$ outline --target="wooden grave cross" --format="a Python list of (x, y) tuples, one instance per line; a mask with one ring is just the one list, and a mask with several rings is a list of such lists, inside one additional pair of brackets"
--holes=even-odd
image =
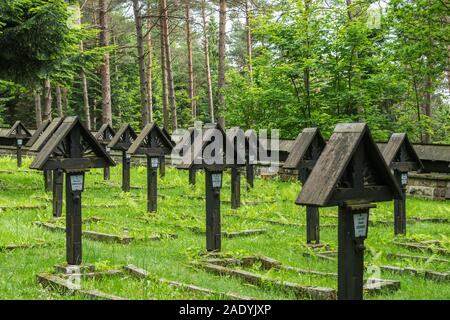
[(366, 124), (362, 123), (338, 124), (334, 132), (312, 170), (297, 199), (295, 204), (322, 207), (338, 206), (338, 298), (342, 300), (359, 300), (363, 298), (364, 249), (364, 241), (367, 237), (369, 220), (369, 209), (375, 207), (372, 203), (401, 199), (403, 195), (380, 151), (374, 141)]
[[(326, 145), (326, 143), (319, 129), (317, 128), (306, 128), (299, 134), (292, 147), (289, 155), (283, 166), (284, 169), (298, 170), (298, 179), (304, 186), (313, 168)], [(306, 206), (306, 229), (307, 243), (320, 243), (320, 220), (318, 207), (314, 206)]]
[(22, 167), (22, 149), (28, 141), (32, 136), (32, 133), (19, 121), (16, 121), (13, 126), (9, 129), (0, 129), (0, 145), (16, 146), (16, 151), (17, 165), (19, 168)]
[(113, 150), (118, 150), (122, 152), (122, 190), (125, 192), (130, 192), (130, 177), (131, 159), (131, 155), (126, 152), (130, 147), (137, 137), (137, 135), (132, 128), (130, 124), (123, 124), (111, 141), (108, 145), (109, 148)]
[(115, 164), (110, 156), (98, 142), (92, 134), (87, 130), (78, 117), (67, 117), (63, 121), (50, 137), (45, 145), (36, 157), (30, 166), (31, 169), (42, 170), (62, 170), (66, 176), (66, 256), (68, 265), (80, 265), (82, 262), (82, 214), (81, 195), (84, 190), (84, 176), (86, 171), (93, 168), (103, 168), (107, 166), (114, 166)]
[[(108, 145), (114, 137), (116, 133), (115, 132), (115, 131), (110, 124), (103, 124), (99, 130), (99, 131), (94, 134), (95, 138), (100, 142), (100, 144), (104, 146), (105, 150), (109, 155), (110, 153), (110, 149)], [(110, 167), (105, 167), (104, 170), (104, 180), (110, 180)]]
[(147, 208), (148, 212), (157, 212), (157, 174), (160, 158), (171, 153), (173, 148), (172, 142), (154, 122), (146, 125), (131, 146), (128, 151), (129, 154), (143, 154), (147, 156), (147, 187), (148, 191)]
[(408, 178), (408, 172), (412, 171), (423, 170), (423, 165), (405, 133), (394, 133), (385, 147), (383, 151), (383, 156), (388, 166), (393, 170), (394, 176), (401, 189), (403, 195), (403, 199), (394, 199), (394, 231), (395, 235), (400, 234), (406, 234), (406, 189)]

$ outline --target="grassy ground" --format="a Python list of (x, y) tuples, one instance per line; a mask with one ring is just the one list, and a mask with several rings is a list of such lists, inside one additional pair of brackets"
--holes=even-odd
[[(259, 287), (248, 284), (239, 279), (214, 275), (193, 266), (192, 262), (200, 259), (205, 250), (205, 236), (184, 227), (205, 227), (205, 203), (201, 198), (204, 194), (204, 175), (198, 172), (196, 187), (188, 186), (188, 172), (168, 168), (166, 178), (158, 180), (158, 213), (146, 214), (146, 168), (132, 168), (131, 181), (134, 187), (144, 187), (128, 193), (121, 192), (121, 166), (111, 169), (111, 181), (103, 182), (102, 170), (94, 170), (86, 175), (86, 186), (83, 195), (83, 219), (96, 216), (102, 220), (83, 224), (84, 229), (119, 235), (127, 235), (142, 239), (157, 234), (164, 236), (161, 241), (140, 240), (127, 245), (106, 243), (83, 239), (83, 259), (85, 263), (94, 264), (100, 269), (120, 268), (131, 263), (148, 271), (153, 279), (162, 278), (192, 284), (222, 292), (230, 292), (261, 299), (293, 299), (290, 295), (270, 287)], [(43, 174), (26, 169), (31, 159), (25, 159), (23, 169), (16, 170), (14, 158), (0, 158), (0, 223), (0, 248), (9, 245), (34, 245), (34, 247), (0, 252), (0, 299), (80, 299), (84, 297), (59, 294), (43, 288), (36, 283), (36, 273), (52, 272), (54, 265), (65, 261), (65, 237), (63, 233), (46, 230), (32, 223), (36, 221), (51, 221), (51, 193), (43, 192)], [(244, 177), (242, 181), (242, 201), (249, 203), (236, 210), (230, 209), (230, 178), (226, 173), (222, 195), (222, 231), (237, 231), (249, 229), (268, 229), (265, 234), (222, 240), (223, 251), (227, 256), (262, 255), (276, 259), (286, 265), (320, 271), (337, 272), (336, 262), (305, 256), (305, 228), (291, 224), (305, 224), (305, 209), (293, 203), (301, 187), (298, 183), (256, 179), (254, 190), (246, 191)], [(420, 223), (409, 224), (406, 238), (393, 236), (393, 225), (378, 224), (369, 228), (366, 259), (367, 276), (380, 265), (390, 265), (447, 272), (450, 268), (448, 263), (387, 259), (386, 253), (398, 253), (450, 259), (425, 252), (415, 252), (395, 245), (393, 241), (441, 240), (443, 246), (449, 249), (450, 223)], [(191, 293), (149, 280), (137, 280), (128, 276), (82, 281), (83, 288), (95, 289), (122, 297), (137, 299), (209, 299), (217, 297)], [(450, 283), (432, 281), (419, 276), (381, 272), (380, 278), (401, 280), (401, 291), (364, 297), (368, 299), (450, 299)], [(335, 278), (311, 275), (300, 275), (291, 271), (264, 270), (256, 265), (245, 270), (276, 279), (307, 285), (337, 288)], [(450, 217), (450, 203), (408, 198), (407, 211), (409, 217)], [(393, 219), (393, 203), (379, 203), (369, 216), (372, 221)], [(330, 245), (333, 250), (337, 247), (337, 228), (324, 228), (321, 233), (322, 242)], [(336, 224), (337, 208), (321, 209), (321, 224)], [(271, 225), (267, 220), (288, 223), (292, 225)], [(46, 206), (38, 209), (22, 208), (28, 206)], [(176, 240), (163, 235), (177, 234)], [(51, 222), (64, 225), (64, 219)]]

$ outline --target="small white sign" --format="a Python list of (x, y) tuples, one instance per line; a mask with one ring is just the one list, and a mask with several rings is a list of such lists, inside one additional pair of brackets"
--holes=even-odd
[(151, 158), (151, 167), (154, 168), (158, 168), (159, 160), (158, 158)]
[(111, 150), (111, 148), (110, 147), (106, 147), (106, 151), (108, 154)]
[(126, 154), (126, 159), (131, 159), (131, 155), (130, 154)]
[(367, 213), (364, 213), (360, 214), (355, 214), (353, 215), (355, 236), (356, 238), (361, 237), (366, 237), (367, 235), (368, 214)]
[(71, 187), (72, 191), (83, 191), (83, 187), (84, 177), (83, 175), (73, 175), (71, 176), (70, 177), (71, 183)]
[(216, 174), (212, 174), (212, 184), (213, 188), (221, 188), (222, 182), (222, 174), (218, 173), (214, 173)]
[(23, 142), (23, 140), (22, 139), (18, 139), (17, 142), (18, 146), (22, 146)]
[(408, 180), (408, 176), (407, 173), (403, 173), (401, 176), (401, 181), (402, 185), (405, 185), (403, 186), (407, 185)]

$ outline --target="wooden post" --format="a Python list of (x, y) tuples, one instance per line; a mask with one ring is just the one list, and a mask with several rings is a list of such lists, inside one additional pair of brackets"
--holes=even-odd
[[(338, 213), (338, 300), (363, 300), (363, 294), (364, 255), (364, 241), (367, 236), (368, 217), (370, 205), (364, 206), (351, 207), (344, 204), (339, 206)], [(367, 215), (364, 226), (364, 221), (359, 220), (357, 217)]]
[(232, 209), (236, 209), (240, 207), (240, 173), (239, 168), (235, 167), (231, 167), (231, 207)]
[(110, 167), (105, 167), (104, 170), (104, 180), (110, 180)]
[(320, 242), (320, 222), (319, 211), (318, 207), (306, 206), (306, 219), (307, 239), (307, 243), (311, 243), (314, 242), (317, 244), (321, 243)]
[(159, 162), (160, 177), (163, 178), (165, 177), (165, 172), (166, 174), (165, 168), (166, 170), (166, 164), (165, 157), (164, 155), (160, 157)]
[(51, 192), (52, 190), (52, 171), (50, 170), (44, 170), (43, 173), (44, 179), (44, 183), (45, 191), (47, 192)]
[(53, 217), (62, 217), (63, 195), (63, 184), (64, 174), (62, 170), (53, 170)]
[(196, 185), (196, 170), (194, 168), (190, 168), (189, 171), (189, 184), (194, 185)]
[(66, 243), (67, 263), (70, 265), (80, 265), (82, 262), (82, 229), (81, 206), (81, 195), (83, 190), (84, 178), (84, 173), (76, 172), (67, 172), (66, 175)]
[(406, 191), (407, 173), (404, 173), (398, 170), (394, 170), (394, 175), (402, 191), (403, 199), (394, 199), (394, 227), (395, 235), (406, 235)]
[(247, 186), (247, 190), (254, 188), (254, 183), (255, 169), (253, 164), (249, 164), (247, 160), (246, 169), (246, 174)]
[(125, 192), (130, 192), (130, 172), (131, 160), (131, 156), (126, 153), (126, 151), (123, 151), (122, 154), (122, 190)]
[[(320, 222), (319, 209), (316, 207), (306, 206), (306, 227), (307, 243), (313, 243), (320, 244)], [(307, 168), (299, 168), (299, 179), (302, 183), (304, 185), (309, 176), (311, 170)]]
[(21, 168), (22, 166), (22, 139), (18, 139), (17, 142), (17, 164), (18, 168)]
[(205, 168), (206, 192), (206, 247), (207, 251), (221, 251), (221, 238), (220, 205), (220, 191), (222, 183), (222, 178), (223, 172), (212, 172)]
[(159, 157), (151, 157), (147, 155), (147, 186), (148, 190), (147, 209), (148, 212), (157, 212), (157, 177), (158, 163)]

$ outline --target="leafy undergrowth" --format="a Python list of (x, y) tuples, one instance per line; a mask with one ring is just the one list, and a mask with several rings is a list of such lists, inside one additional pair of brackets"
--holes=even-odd
[[(205, 227), (204, 176), (200, 171), (197, 175), (197, 186), (188, 185), (188, 172), (167, 167), (165, 179), (158, 179), (158, 213), (146, 213), (146, 168), (132, 168), (131, 178), (132, 190), (129, 194), (121, 191), (121, 166), (111, 168), (111, 181), (103, 181), (102, 170), (93, 170), (86, 174), (86, 186), (83, 195), (83, 230), (100, 232), (120, 236), (130, 236), (140, 240), (125, 244), (101, 242), (83, 238), (83, 262), (95, 265), (99, 268), (120, 267), (130, 263), (148, 271), (155, 279), (163, 278), (226, 293), (231, 292), (244, 296), (262, 299), (293, 299), (288, 293), (270, 288), (251, 285), (237, 278), (214, 275), (192, 265), (192, 261), (200, 261), (205, 251), (205, 235), (201, 232)], [(37, 220), (63, 226), (66, 219), (52, 219), (52, 195), (43, 191), (43, 174), (26, 169), (31, 159), (24, 159), (24, 169), (17, 170), (14, 158), (0, 158), (0, 299), (81, 299), (87, 297), (58, 294), (44, 289), (36, 283), (36, 274), (53, 271), (53, 265), (65, 262), (65, 234), (34, 225)], [(222, 230), (229, 232), (260, 229), (266, 229), (266, 233), (222, 239), (222, 252), (232, 257), (255, 255), (271, 257), (288, 266), (326, 272), (337, 272), (337, 261), (305, 256), (305, 208), (293, 204), (301, 187), (299, 183), (257, 179), (253, 190), (247, 191), (243, 175), (241, 193), (243, 205), (237, 210), (230, 209), (230, 175), (225, 173), (222, 194)], [(394, 237), (393, 225), (377, 224), (369, 228), (369, 236), (366, 242), (366, 278), (380, 266), (388, 265), (446, 272), (450, 270), (449, 263), (433, 261), (399, 260), (386, 257), (390, 253), (446, 259), (450, 257), (428, 252), (415, 251), (399, 246), (393, 242), (417, 243), (428, 240), (440, 240), (440, 247), (449, 249), (450, 223), (416, 222), (408, 225), (406, 237)], [(218, 297), (195, 294), (145, 280), (137, 280), (130, 277), (113, 277), (102, 280), (86, 280), (82, 285), (88, 289), (95, 289), (125, 298), (140, 299), (214, 299)], [(450, 283), (433, 281), (417, 276), (381, 272), (380, 278), (401, 280), (401, 289), (395, 292), (365, 297), (369, 299), (450, 299)], [(450, 218), (449, 202), (407, 198), (407, 218)], [(291, 271), (264, 270), (256, 267), (247, 270), (269, 278), (313, 286), (337, 287), (336, 279), (312, 275), (300, 275)], [(375, 221), (393, 221), (393, 202), (385, 202), (371, 210), (370, 220)], [(330, 245), (331, 249), (337, 249), (337, 228), (328, 227), (321, 230), (321, 241)], [(321, 209), (321, 225), (337, 225), (337, 208)], [(151, 241), (146, 238), (161, 234), (160, 241)], [(11, 245), (21, 246), (13, 250), (6, 250)], [(176, 238), (166, 236), (175, 234)]]

